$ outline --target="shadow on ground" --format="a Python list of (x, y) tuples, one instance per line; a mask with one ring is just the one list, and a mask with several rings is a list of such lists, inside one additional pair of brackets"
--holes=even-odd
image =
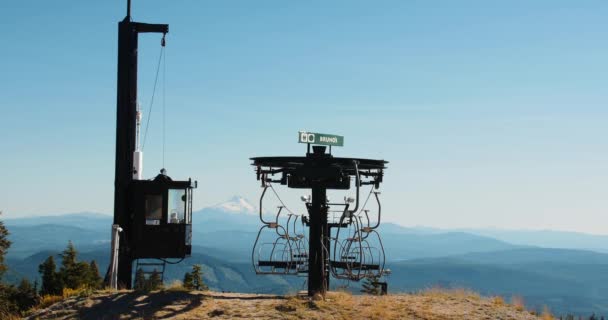
[(151, 318), (158, 319), (168, 319), (183, 313), (186, 313), (202, 305), (204, 300), (209, 298), (203, 295), (186, 292), (158, 291), (145, 294), (134, 292), (117, 293), (108, 296), (96, 297), (94, 303), (91, 307), (81, 309), (78, 313), (78, 319), (147, 319)]

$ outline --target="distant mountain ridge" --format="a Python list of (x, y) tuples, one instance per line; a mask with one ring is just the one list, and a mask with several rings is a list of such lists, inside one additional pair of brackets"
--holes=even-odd
[[(481, 230), (446, 230), (423, 227), (405, 227), (392, 223), (382, 223), (379, 230), (383, 240), (387, 258), (387, 267), (393, 271), (388, 279), (390, 291), (414, 291), (435, 286), (473, 289), (488, 295), (502, 295), (508, 298), (513, 295), (522, 295), (530, 308), (541, 308), (545, 303), (555, 312), (608, 312), (608, 254), (576, 248), (559, 249), (534, 246), (545, 232), (521, 231), (532, 234), (530, 243), (523, 241), (524, 237), (510, 241), (514, 233), (495, 237)], [(283, 293), (294, 292), (302, 288), (305, 277), (256, 276), (251, 264), (252, 246), (261, 224), (257, 215), (257, 207), (242, 197), (236, 196), (225, 202), (193, 212), (193, 255), (182, 263), (169, 267), (166, 280), (180, 279), (193, 263), (203, 264), (205, 276), (211, 287), (217, 290), (268, 293)], [(10, 233), (9, 239), (14, 243), (6, 255), (9, 268), (6, 279), (14, 283), (24, 276), (32, 279), (38, 277), (37, 267), (49, 255), (56, 255), (63, 250), (69, 240), (74, 242), (82, 260), (96, 259), (101, 270), (105, 270), (109, 257), (109, 241), (112, 216), (85, 212), (62, 215), (6, 219), (5, 223)], [(599, 244), (603, 236), (569, 233), (562, 241), (573, 246)], [(346, 284), (335, 279), (333, 286)], [(356, 293), (358, 284), (350, 283)]]
[(519, 230), (497, 229), (461, 229), (464, 232), (490, 237), (515, 244), (524, 244), (542, 247), (551, 248), (581, 249), (598, 251), (608, 253), (608, 235), (603, 235), (589, 234), (577, 232), (549, 230)]
[(59, 214), (47, 215), (43, 215), (27, 217), (12, 218), (2, 219), (7, 226), (25, 226), (45, 224), (58, 224), (78, 226), (84, 225), (85, 227), (96, 223), (104, 223), (108, 221), (112, 221), (113, 217), (108, 214), (93, 212), (80, 212), (76, 213)]

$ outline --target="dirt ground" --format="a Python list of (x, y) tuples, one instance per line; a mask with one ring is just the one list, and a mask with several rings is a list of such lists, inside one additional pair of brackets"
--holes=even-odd
[[(315, 300), (300, 296), (283, 296), (252, 294), (206, 292), (193, 292), (166, 290), (144, 294), (128, 291), (94, 293), (86, 297), (71, 297), (32, 314), (27, 319), (224, 319), (244, 318), (249, 319), (458, 319), (488, 319), (519, 320), (540, 318), (525, 310), (521, 306), (506, 304), (502, 298), (483, 298), (474, 293), (463, 291), (446, 291), (432, 290), (416, 294), (398, 294), (383, 296), (352, 295), (344, 292), (329, 292), (324, 300)], [(552, 319), (546, 313), (543, 319)]]

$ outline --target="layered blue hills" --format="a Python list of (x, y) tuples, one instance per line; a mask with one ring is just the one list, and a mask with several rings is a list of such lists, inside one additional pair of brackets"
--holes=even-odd
[[(549, 231), (532, 231), (444, 230), (420, 227), (407, 227), (385, 222), (380, 229), (387, 257), (387, 266), (393, 273), (387, 278), (391, 292), (411, 292), (433, 287), (468, 288), (486, 295), (501, 295), (508, 299), (513, 296), (522, 296), (529, 308), (541, 310), (546, 305), (556, 314), (608, 314), (608, 253), (608, 243), (605, 236), (566, 232), (551, 231), (551, 237), (543, 242), (543, 238)], [(305, 278), (294, 276), (256, 276), (251, 265), (251, 250), (261, 224), (254, 205), (239, 196), (224, 203), (193, 212), (193, 255), (179, 264), (169, 266), (165, 275), (166, 282), (181, 279), (193, 264), (202, 264), (206, 280), (212, 289), (222, 291), (278, 293), (293, 293), (305, 287)], [(9, 238), (13, 243), (7, 255), (7, 262), (10, 269), (6, 276), (7, 280), (16, 282), (21, 278), (38, 279), (38, 265), (51, 254), (57, 257), (70, 240), (74, 243), (82, 260), (96, 260), (103, 272), (107, 267), (109, 256), (109, 242), (112, 217), (105, 214), (85, 212), (79, 213), (3, 220), (10, 233)], [(360, 284), (333, 280), (333, 286), (347, 286), (357, 293)], [(518, 234), (527, 235), (515, 241), (509, 241)]]

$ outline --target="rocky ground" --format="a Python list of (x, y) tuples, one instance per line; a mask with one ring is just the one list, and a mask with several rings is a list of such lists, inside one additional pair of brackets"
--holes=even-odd
[(301, 296), (281, 296), (250, 294), (185, 291), (179, 290), (163, 290), (145, 294), (128, 291), (94, 293), (90, 295), (67, 298), (44, 309), (33, 312), (27, 319), (216, 319), (234, 319), (238, 318), (257, 319), (493, 319), (512, 319), (516, 320), (533, 319), (553, 319), (547, 314), (537, 316), (523, 309), (521, 305), (507, 304), (501, 297), (484, 298), (474, 293), (462, 290), (449, 291), (431, 290), (416, 294), (396, 294), (384, 296), (353, 295), (343, 292), (331, 292), (323, 299), (311, 299)]

